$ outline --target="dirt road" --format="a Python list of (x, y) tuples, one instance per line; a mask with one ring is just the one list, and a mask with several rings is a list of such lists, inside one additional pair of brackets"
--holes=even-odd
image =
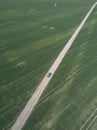
[(31, 98), (26, 105), (20, 114), (15, 123), (11, 129), (12, 130), (21, 130), (22, 128), (25, 124), (30, 115), (34, 108), (37, 103), (38, 103), (39, 99), (43, 92), (46, 87), (54, 74), (60, 64), (62, 60), (65, 56), (68, 51), (76, 38), (83, 26), (91, 13), (97, 4), (97, 2), (96, 2), (89, 11), (81, 23), (78, 27), (76, 31), (74, 33), (70, 39), (67, 43), (66, 45), (60, 53), (51, 67), (43, 79), (34, 93)]

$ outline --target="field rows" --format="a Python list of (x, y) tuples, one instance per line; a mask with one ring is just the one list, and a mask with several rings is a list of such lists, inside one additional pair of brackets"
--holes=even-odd
[[(95, 1), (66, 0), (58, 0), (54, 1), (44, 0), (34, 0), (36, 1), (28, 0), (29, 1), (23, 0), (10, 0), (4, 1), (0, 0), (0, 130), (8, 130), (12, 125), (33, 93), (43, 77), (59, 53), (75, 30), (90, 8)], [(81, 128), (81, 127), (89, 117), (93, 111), (97, 108), (97, 98), (96, 94), (97, 90), (97, 51), (97, 30), (96, 32), (97, 24), (97, 9), (96, 7), (91, 16), (85, 25), (83, 29), (65, 58), (45, 91), (31, 116), (23, 129), (28, 130), (77, 130)], [(91, 129), (96, 130), (96, 125), (97, 119), (96, 119), (92, 126), (91, 124)], [(56, 9), (54, 6), (55, 1), (58, 3), (58, 7)]]

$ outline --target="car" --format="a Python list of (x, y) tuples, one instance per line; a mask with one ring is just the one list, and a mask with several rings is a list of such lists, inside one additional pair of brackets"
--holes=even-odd
[(48, 78), (53, 74), (51, 72), (48, 72), (47, 76)]

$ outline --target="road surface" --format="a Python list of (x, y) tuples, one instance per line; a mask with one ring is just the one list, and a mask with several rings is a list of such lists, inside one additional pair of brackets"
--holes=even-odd
[(97, 1), (91, 8), (88, 13), (87, 13), (85, 17), (81, 23), (78, 27), (77, 29), (72, 36), (63, 49), (58, 56), (49, 70), (46, 74), (41, 82), (37, 88), (28, 102), (20, 114), (15, 123), (12, 127), (11, 130), (21, 130), (25, 124), (30, 115), (34, 108), (37, 103), (38, 103), (39, 99), (41, 96), (44, 90), (48, 84), (55, 72), (63, 59), (73, 43), (80, 31), (85, 23), (89, 16), (90, 15), (97, 4)]

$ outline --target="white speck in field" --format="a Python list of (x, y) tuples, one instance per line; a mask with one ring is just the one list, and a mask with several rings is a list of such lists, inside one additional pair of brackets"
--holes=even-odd
[(46, 26), (41, 27), (43, 28), (47, 28), (49, 26), (44, 25)]
[(11, 102), (14, 102), (14, 99), (11, 99)]
[(48, 29), (53, 30), (55, 29), (55, 27), (51, 27)]
[(27, 11), (29, 12), (26, 13), (26, 15), (33, 14), (37, 11), (35, 9), (31, 9)]
[(56, 40), (55, 38), (55, 41), (59, 41), (60, 39), (61, 38), (57, 38)]
[(30, 9), (29, 13), (33, 13), (37, 10), (34, 9)]
[(13, 58), (9, 58), (9, 61), (13, 61), (15, 59)]
[(9, 61), (13, 61), (19, 59), (21, 57), (16, 57), (12, 58), (9, 58)]
[(17, 100), (21, 102), (23, 100), (20, 98)]
[(12, 85), (13, 83), (14, 82), (10, 82), (9, 85)]
[(57, 7), (57, 3), (55, 3), (54, 6)]
[(24, 60), (24, 62), (18, 62), (16, 66), (16, 67), (19, 66), (25, 66), (27, 64)]
[(35, 10), (36, 9), (31, 9), (30, 12), (34, 12)]
[(27, 91), (27, 94), (31, 93), (29, 92), (31, 91)]

